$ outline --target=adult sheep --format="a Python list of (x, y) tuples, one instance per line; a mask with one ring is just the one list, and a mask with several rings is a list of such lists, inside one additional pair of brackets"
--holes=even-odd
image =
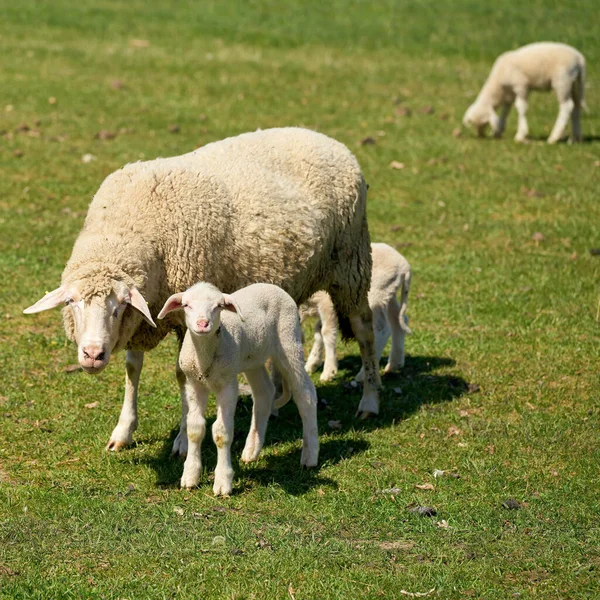
[[(181, 156), (130, 164), (107, 177), (91, 202), (83, 228), (76, 241), (59, 286), (23, 312), (34, 313), (65, 304), (62, 315), (67, 336), (78, 345), (78, 361), (88, 373), (98, 373), (106, 367), (113, 352), (126, 349), (126, 381), (123, 409), (106, 449), (117, 450), (132, 443), (132, 435), (137, 426), (137, 390), (145, 352), (151, 350), (174, 328), (182, 341), (185, 322), (175, 313), (156, 325), (152, 319), (172, 294), (185, 290), (198, 281), (209, 281), (227, 293), (259, 281), (279, 285), (300, 304), (321, 288), (329, 291), (338, 313), (343, 334), (357, 338), (366, 375), (362, 398), (358, 410), (362, 417), (378, 413), (379, 374), (376, 365), (371, 313), (367, 298), (371, 274), (371, 256), (366, 214), (366, 185), (356, 159), (344, 145), (320, 133), (298, 128), (280, 128), (248, 133), (213, 143)], [(187, 449), (185, 426), (187, 408), (182, 396), (182, 426), (172, 450), (184, 455)], [(185, 379), (177, 366), (177, 377), (181, 393)]]

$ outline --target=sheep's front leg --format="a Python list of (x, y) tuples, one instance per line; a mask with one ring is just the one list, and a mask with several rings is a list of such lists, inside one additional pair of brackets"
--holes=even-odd
[(560, 140), (568, 123), (574, 108), (574, 101), (570, 97), (559, 103), (559, 113), (552, 131), (547, 141), (549, 144), (553, 144)]
[[(391, 332), (386, 316), (382, 308), (376, 308), (372, 311), (373, 317), (373, 325), (375, 345), (376, 361), (377, 368), (379, 368), (380, 361)], [(354, 379), (358, 382), (364, 382), (364, 369), (362, 366)]]
[(523, 142), (525, 141), (529, 131), (526, 116), (528, 105), (527, 98), (523, 96), (517, 96), (515, 103), (515, 107), (517, 111), (518, 115), (518, 127), (517, 132), (515, 136), (515, 140), (519, 142)]
[(118, 423), (114, 429), (105, 450), (117, 451), (132, 444), (133, 440), (133, 433), (137, 428), (137, 397), (139, 381), (143, 365), (144, 353), (140, 351), (128, 350), (126, 353), (126, 370), (125, 391), (124, 400)]
[(186, 427), (187, 441), (187, 457), (185, 461), (183, 473), (180, 484), (182, 488), (191, 488), (197, 486), (199, 482), (202, 470), (201, 455), (201, 445), (205, 435), (206, 428), (205, 413), (208, 397), (208, 392), (205, 387), (198, 382), (187, 378), (184, 387), (185, 402), (187, 407)]
[(228, 495), (232, 492), (233, 470), (231, 459), (231, 446), (233, 439), (234, 417), (238, 396), (238, 388), (237, 377), (224, 387), (216, 394), (217, 406), (217, 417), (212, 429), (213, 440), (217, 448), (217, 461), (213, 489), (214, 495)]
[(253, 413), (251, 426), (241, 458), (246, 463), (254, 461), (258, 458), (260, 452), (264, 444), (265, 437), (268, 421), (271, 411), (275, 394), (275, 387), (272, 382), (267, 371), (264, 366), (257, 369), (244, 372), (249, 384), (252, 388), (253, 404)]
[(173, 444), (172, 451), (172, 455), (178, 455), (182, 457), (186, 456), (188, 449), (187, 423), (188, 407), (186, 389), (186, 377), (179, 365), (179, 357), (176, 366), (176, 376), (180, 390), (181, 406), (182, 413), (180, 425), (180, 429)]

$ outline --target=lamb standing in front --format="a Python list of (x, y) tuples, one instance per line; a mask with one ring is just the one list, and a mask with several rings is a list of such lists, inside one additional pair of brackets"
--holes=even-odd
[[(67, 304), (62, 313), (67, 336), (78, 344), (78, 360), (87, 372), (98, 373), (106, 367), (113, 352), (127, 349), (125, 397), (119, 421), (106, 448), (114, 451), (131, 444), (137, 424), (137, 392), (145, 352), (155, 347), (174, 328), (181, 342), (185, 331), (184, 324), (175, 314), (155, 326), (150, 314), (157, 314), (169, 296), (200, 281), (210, 281), (227, 293), (260, 281), (278, 284), (297, 302), (303, 302), (320, 288), (330, 291), (347, 336), (356, 335), (368, 377), (358, 409), (363, 416), (378, 412), (379, 373), (376, 368), (371, 314), (367, 299), (371, 273), (370, 245), (366, 214), (366, 184), (356, 159), (344, 145), (318, 132), (297, 128), (281, 128), (248, 133), (216, 142), (181, 156), (131, 164), (107, 177), (91, 202), (85, 223), (62, 275), (62, 284), (23, 312), (32, 313)], [(182, 425), (172, 449), (183, 456), (187, 450), (184, 378), (177, 366), (177, 378), (182, 398)]]
[(158, 316), (160, 320), (173, 311), (184, 309), (187, 330), (179, 358), (180, 367), (185, 375), (184, 389), (188, 408), (187, 419), (188, 450), (181, 482), (183, 488), (196, 487), (201, 476), (201, 445), (206, 429), (204, 416), (209, 392), (216, 393), (217, 415), (212, 431), (218, 454), (213, 490), (215, 495), (229, 495), (232, 489), (233, 471), (230, 451), (233, 438), (234, 415), (238, 397), (238, 373), (243, 372), (251, 387), (254, 403), (251, 426), (241, 458), (246, 463), (256, 460), (263, 445), (268, 420), (274, 401), (275, 389), (265, 368), (265, 363), (269, 358), (280, 371), (286, 401), (292, 393), (303, 422), (303, 442), (301, 465), (316, 466), (318, 460), (317, 399), (315, 388), (304, 369), (304, 358), (297, 306), (291, 297), (279, 287), (268, 284), (253, 284), (228, 296), (209, 283), (201, 282), (182, 293), (171, 295)]
[[(407, 324), (406, 311), (411, 278), (411, 268), (406, 259), (392, 247), (383, 243), (372, 243), (372, 279), (368, 297), (369, 304), (373, 314), (373, 322), (377, 363), (378, 364), (391, 333), (392, 341), (390, 353), (384, 372), (390, 372), (405, 365), (404, 350), (405, 335), (412, 333)], [(326, 292), (320, 291), (313, 295), (308, 302), (300, 307), (300, 313), (303, 320), (307, 316), (318, 316), (314, 331), (314, 342), (306, 366), (307, 373), (313, 373), (323, 362), (323, 349), (325, 353), (325, 362), (320, 381), (329, 381), (334, 377), (338, 369), (336, 354), (337, 332), (337, 316), (330, 297)], [(361, 369), (354, 379), (363, 381), (365, 372)], [(398, 290), (402, 291), (400, 304), (397, 297)]]
[[(540, 42), (524, 46), (516, 50), (504, 53), (497, 58), (487, 79), (477, 98), (464, 115), (463, 122), (465, 126), (475, 125), (480, 136), (484, 136), (486, 125), (490, 124), (495, 137), (500, 137), (505, 129), (507, 115), (513, 102), (518, 113), (518, 129), (515, 137), (515, 141), (524, 142), (528, 134), (528, 127), (526, 116), (528, 105), (528, 95), (531, 90), (555, 91), (559, 104), (559, 113), (553, 129), (547, 141), (552, 145), (561, 139), (570, 117), (572, 122), (571, 141), (581, 142), (581, 107), (585, 107), (584, 98), (585, 76), (586, 65), (584, 56), (576, 49), (565, 44), (549, 42)], [(495, 111), (500, 106), (500, 117)]]

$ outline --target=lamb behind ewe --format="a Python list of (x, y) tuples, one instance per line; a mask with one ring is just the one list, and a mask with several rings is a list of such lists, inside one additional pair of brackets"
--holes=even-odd
[[(486, 127), (489, 123), (495, 136), (500, 137), (505, 129), (506, 119), (511, 106), (514, 102), (519, 118), (515, 141), (524, 142), (528, 134), (526, 115), (528, 104), (528, 95), (531, 90), (555, 91), (559, 104), (559, 113), (547, 143), (556, 143), (562, 136), (570, 117), (572, 122), (571, 141), (581, 142), (581, 107), (585, 107), (584, 98), (585, 74), (585, 58), (578, 50), (565, 44), (549, 42), (540, 42), (524, 46), (516, 50), (503, 53), (495, 61), (489, 76), (475, 101), (466, 112), (463, 119), (464, 126), (475, 125), (480, 136), (484, 135)], [(500, 117), (495, 111), (500, 106)]]
[[(61, 285), (23, 312), (33, 313), (64, 305), (63, 318), (67, 336), (78, 344), (78, 360), (85, 370), (94, 374), (105, 368), (113, 352), (127, 349), (125, 399), (119, 420), (106, 449), (117, 450), (131, 443), (137, 424), (137, 392), (145, 352), (154, 348), (174, 328), (181, 343), (186, 328), (176, 312), (155, 326), (151, 314), (157, 314), (169, 296), (199, 281), (210, 281), (227, 293), (260, 281), (278, 284), (298, 303), (307, 300), (318, 288), (329, 290), (347, 336), (355, 333), (368, 376), (359, 409), (363, 416), (378, 412), (379, 375), (376, 368), (371, 316), (367, 298), (371, 273), (371, 260), (366, 213), (366, 185), (356, 159), (344, 145), (322, 134), (299, 128), (281, 128), (248, 133), (211, 144), (181, 156), (131, 164), (108, 176), (96, 193), (63, 274)], [(185, 416), (172, 451), (186, 454)], [(183, 403), (184, 376), (176, 369)]]
[(185, 378), (185, 392), (188, 409), (187, 422), (188, 451), (180, 487), (188, 488), (197, 486), (201, 473), (201, 445), (206, 429), (204, 416), (209, 392), (216, 393), (217, 415), (212, 431), (218, 454), (213, 490), (215, 495), (231, 494), (233, 475), (230, 451), (233, 438), (234, 415), (238, 397), (237, 374), (243, 371), (251, 387), (254, 403), (251, 428), (242, 454), (242, 461), (248, 462), (256, 460), (263, 445), (267, 424), (273, 405), (275, 389), (265, 368), (265, 362), (270, 358), (279, 371), (283, 381), (286, 401), (292, 393), (303, 422), (303, 443), (301, 465), (316, 466), (318, 460), (317, 399), (315, 388), (304, 369), (304, 358), (297, 306), (291, 297), (279, 287), (268, 284), (253, 284), (230, 295), (224, 294), (211, 284), (202, 281), (184, 292), (170, 297), (158, 316), (161, 320), (170, 312), (183, 309), (188, 330), (185, 336), (179, 359)]
[[(405, 258), (393, 248), (383, 243), (372, 243), (371, 248), (373, 265), (371, 286), (368, 296), (369, 304), (373, 313), (373, 322), (377, 363), (378, 364), (391, 332), (392, 340), (390, 354), (384, 372), (391, 372), (404, 365), (404, 343), (406, 334), (411, 334), (407, 321), (406, 311), (411, 278), (411, 268)], [(323, 349), (325, 352), (325, 361), (320, 381), (329, 381), (334, 377), (338, 369), (336, 354), (337, 332), (337, 314), (329, 296), (326, 292), (320, 291), (313, 295), (300, 309), (302, 319), (309, 315), (319, 317), (314, 329), (314, 342), (306, 366), (307, 372), (312, 373), (323, 363)], [(364, 373), (362, 369), (354, 378), (358, 381), (363, 381)], [(402, 291), (400, 304), (397, 297), (398, 290)]]

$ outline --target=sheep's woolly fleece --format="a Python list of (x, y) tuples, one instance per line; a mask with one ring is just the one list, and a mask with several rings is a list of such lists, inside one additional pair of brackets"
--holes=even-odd
[[(187, 289), (197, 281), (210, 281), (227, 294), (257, 281), (280, 285), (299, 303), (319, 289), (333, 288), (337, 309), (343, 316), (355, 311), (370, 283), (371, 261), (366, 214), (366, 186), (356, 159), (344, 145), (324, 135), (300, 128), (281, 128), (248, 133), (216, 142), (181, 156), (130, 164), (107, 177), (92, 201), (84, 225), (63, 274), (62, 284), (78, 283), (84, 299), (117, 287), (121, 282), (134, 283), (147, 300), (151, 314), (156, 315), (170, 294)], [(116, 350), (126, 348), (146, 351), (154, 348), (172, 327), (182, 328), (179, 318), (169, 316), (153, 330), (136, 311), (127, 311)], [(72, 311), (63, 311), (66, 333), (74, 338)]]

